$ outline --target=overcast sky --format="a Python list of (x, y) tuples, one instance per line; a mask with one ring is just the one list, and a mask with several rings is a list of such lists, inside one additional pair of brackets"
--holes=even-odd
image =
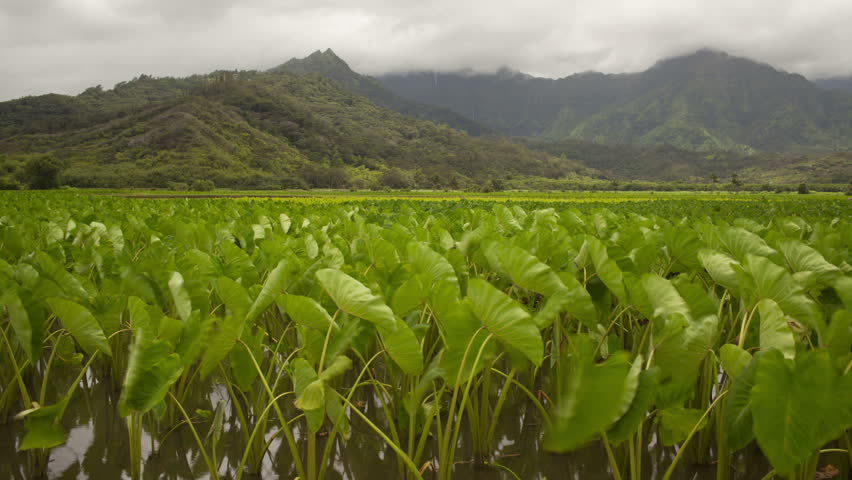
[(302, 57), (318, 49), (332, 48), (358, 72), (373, 74), (420, 69), (493, 71), (503, 66), (542, 76), (558, 77), (581, 71), (625, 72), (643, 70), (661, 58), (709, 47), (767, 62), (779, 68), (814, 78), (852, 74), (852, 0), (335, 0), (0, 0), (0, 100), (50, 92), (77, 94), (89, 86), (100, 84), (107, 88), (143, 73), (158, 76), (181, 76), (221, 69), (267, 69), (295, 56)]

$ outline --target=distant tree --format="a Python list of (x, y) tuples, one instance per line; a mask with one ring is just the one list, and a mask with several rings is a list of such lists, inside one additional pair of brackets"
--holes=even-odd
[(718, 175), (714, 173), (710, 175), (710, 177), (711, 183), (715, 184), (718, 183), (719, 179)]
[(211, 191), (216, 188), (214, 182), (208, 179), (199, 179), (193, 181), (190, 186), (190, 189), (194, 191)]
[(403, 171), (398, 168), (390, 168), (381, 174), (379, 178), (380, 183), (383, 185), (393, 189), (404, 189), (410, 187), (410, 182)]
[(807, 194), (811, 193), (808, 187), (805, 183), (802, 183), (798, 185), (798, 189), (797, 190), (798, 194)]
[(61, 171), (61, 165), (58, 159), (52, 155), (38, 155), (31, 158), (24, 163), (20, 176), (22, 182), (30, 189), (53, 189), (59, 187), (59, 175)]
[(731, 182), (732, 186), (737, 187), (738, 187), (742, 186), (742, 182), (739, 178), (738, 174), (736, 173), (732, 173), (731, 178)]
[(506, 189), (506, 185), (505, 184), (502, 180), (498, 179), (492, 179), (490, 183), (490, 190), (494, 192), (498, 192), (502, 191)]

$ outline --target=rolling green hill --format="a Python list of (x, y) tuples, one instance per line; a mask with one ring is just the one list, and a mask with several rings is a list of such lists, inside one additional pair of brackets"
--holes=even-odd
[(95, 87), (78, 96), (46, 95), (0, 103), (0, 175), (14, 176), (32, 156), (48, 154), (59, 160), (66, 184), (90, 187), (159, 187), (211, 178), (217, 186), (238, 188), (325, 187), (368, 187), (378, 185), (434, 187), (458, 187), (515, 174), (556, 178), (588, 171), (578, 163), (527, 149), (507, 139), (475, 138), (447, 126), (413, 118), (379, 106), (362, 96), (343, 89), (335, 81), (318, 75), (254, 72), (220, 72), (181, 79), (140, 77), (108, 91)]
[(698, 151), (727, 150), (748, 153), (759, 151), (820, 154), (852, 149), (852, 94), (823, 90), (799, 75), (779, 71), (768, 65), (710, 50), (702, 50), (691, 55), (664, 60), (642, 73), (614, 75), (583, 73), (555, 80), (532, 77), (503, 70), (491, 75), (440, 74), (427, 72), (381, 76), (380, 80), (393, 92), (416, 101), (448, 108), (506, 134), (540, 137), (551, 140), (576, 139), (608, 144), (667, 145)]

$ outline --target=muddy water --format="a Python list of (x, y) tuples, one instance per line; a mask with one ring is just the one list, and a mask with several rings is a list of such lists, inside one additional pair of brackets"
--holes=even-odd
[[(455, 478), (475, 480), (515, 479), (506, 469), (511, 470), (519, 478), (545, 480), (572, 479), (595, 480), (612, 478), (604, 449), (597, 443), (571, 454), (558, 455), (544, 452), (539, 446), (541, 428), (540, 419), (531, 404), (519, 398), (509, 398), (496, 433), (496, 448), (490, 461), (503, 467), (475, 464), (470, 439), (465, 428), (456, 457)], [(48, 479), (130, 479), (126, 423), (117, 413), (118, 392), (112, 385), (93, 383), (85, 390), (81, 389), (67, 411), (64, 423), (69, 436), (66, 444), (52, 449), (49, 462)], [(354, 417), (350, 438), (344, 443), (337, 443), (326, 479), (331, 480), (393, 479), (402, 478), (393, 451), (365, 424)], [(184, 426), (166, 434), (169, 429), (163, 424), (153, 426), (160, 432), (153, 444), (148, 433), (151, 427), (146, 421), (143, 443), (143, 479), (162, 480), (209, 478), (204, 462), (189, 429)], [(0, 479), (29, 479), (27, 452), (16, 452), (23, 428), (12, 420), (0, 425)], [(243, 439), (233, 410), (226, 406), (224, 430), (218, 453), (219, 471), (223, 478), (233, 478), (243, 452)], [(297, 476), (286, 443), (279, 437), (271, 442), (270, 453), (264, 457), (262, 472), (253, 478), (274, 479), (292, 479)], [(754, 445), (733, 458), (731, 479), (761, 479), (771, 468)], [(644, 460), (644, 479), (659, 479), (676, 453), (675, 449), (660, 447), (651, 427)], [(673, 478), (696, 480), (715, 479), (715, 465), (698, 465), (686, 458)], [(214, 389), (197, 398), (206, 398), (205, 405), (191, 406), (210, 409), (223, 395)], [(382, 411), (376, 398), (366, 398), (364, 407), (368, 414)], [(206, 435), (210, 425), (199, 417), (197, 427), (202, 436)], [(823, 462), (845, 467), (842, 455), (838, 458), (826, 457)], [(270, 423), (269, 438), (276, 426)], [(427, 468), (425, 479), (433, 476)]]

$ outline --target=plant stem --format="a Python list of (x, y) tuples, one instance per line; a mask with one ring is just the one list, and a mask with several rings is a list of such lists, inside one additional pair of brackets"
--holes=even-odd
[(416, 466), (404, 451), (397, 445), (378, 427), (365, 415), (359, 410), (345, 397), (338, 392), (333, 392), (338, 395), (350, 408), (353, 411), (379, 435), (397, 454), (412, 473), (416, 479), (423, 480), (423, 478)]
[[(289, 449), (290, 449), (297, 472), (300, 477), (307, 477), (302, 460), (292, 432), (289, 428), (283, 428), (284, 433), (287, 440)], [(248, 352), (253, 364), (257, 370), (265, 390), (270, 399), (274, 399), (276, 397), (269, 385), (250, 347), (240, 339), (236, 340), (243, 345)], [(288, 424), (276, 400), (272, 403), (276, 411), (281, 426), (284, 427)]]
[(30, 408), (32, 405), (31, 399), (18, 366), (18, 364), (14, 354), (14, 351), (6, 335), (5, 329), (0, 328), (0, 334), (2, 334), (16, 378), (18, 382), (20, 391), (25, 409)]
[(602, 442), (604, 445), (613, 475), (614, 480), (622, 480), (622, 478), (619, 467), (614, 455), (609, 441), (605, 431), (601, 431)]
[(698, 428), (701, 424), (703, 420), (707, 417), (714, 407), (728, 392), (726, 391), (721, 393), (707, 409), (702, 416), (694, 426), (682, 444), (680, 449), (662, 478), (662, 480), (669, 480), (671, 477), (677, 464), (690, 441), (698, 430)]
[(201, 454), (208, 468), (212, 480), (218, 480), (219, 478), (218, 471), (215, 465), (211, 461), (207, 453), (203, 443), (189, 416), (183, 407), (174, 395), (169, 391), (167, 393), (174, 402), (183, 415), (195, 439)]

